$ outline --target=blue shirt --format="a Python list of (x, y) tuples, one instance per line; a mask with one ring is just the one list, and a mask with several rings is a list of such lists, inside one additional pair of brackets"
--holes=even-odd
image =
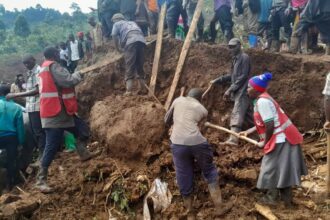
[(261, 0), (260, 2), (260, 6), (261, 8), (258, 21), (262, 23), (264, 23), (269, 22), (270, 10), (271, 10), (273, 1), (271, 0)]
[(24, 126), (23, 119), (22, 108), (18, 106), (18, 105), (11, 101), (6, 101), (5, 97), (4, 96), (0, 96), (0, 137), (9, 136), (17, 136), (20, 145), (24, 143)]

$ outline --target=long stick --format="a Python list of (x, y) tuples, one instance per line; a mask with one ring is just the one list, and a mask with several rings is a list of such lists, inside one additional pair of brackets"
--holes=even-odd
[(165, 109), (169, 109), (170, 106), (176, 89), (180, 78), (184, 63), (190, 47), (192, 39), (196, 29), (197, 23), (201, 14), (202, 8), (204, 1), (205, 0), (198, 0), (198, 1), (191, 25), (190, 27), (186, 38), (180, 55), (178, 64), (176, 70), (171, 87), (169, 93), (167, 100), (165, 104)]
[(145, 88), (147, 89), (149, 93), (159, 104), (163, 106), (159, 99), (158, 99), (148, 86), (144, 83)]
[(160, 18), (159, 19), (158, 24), (158, 28), (156, 46), (155, 53), (153, 62), (152, 73), (150, 81), (150, 85), (149, 87), (152, 93), (155, 93), (155, 90), (157, 78), (159, 63), (159, 61), (161, 53), (162, 43), (163, 37), (164, 23), (166, 11), (166, 3), (164, 3), (161, 8)]
[(246, 141), (257, 146), (258, 144), (258, 142), (254, 140), (244, 136), (239, 135), (239, 134), (228, 129), (223, 127), (212, 124), (208, 122), (206, 122), (205, 125), (207, 127), (215, 128), (216, 129), (233, 135), (236, 136), (236, 137)]
[(202, 97), (202, 99), (206, 96), (213, 86), (212, 83), (203, 94)]
[(327, 136), (327, 196), (330, 197), (330, 133), (328, 132), (326, 132)]

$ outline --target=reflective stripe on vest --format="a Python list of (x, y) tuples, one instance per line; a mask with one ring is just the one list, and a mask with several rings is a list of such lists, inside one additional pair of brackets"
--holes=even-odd
[[(280, 127), (281, 131), (275, 132), (274, 131), (274, 135), (276, 135), (280, 133), (283, 133), (285, 129), (286, 129), (293, 124), (292, 123), (292, 122), (289, 118), (285, 123), (280, 126), (274, 129), (279, 129)], [(265, 133), (261, 134), (259, 134), (259, 135), (261, 139), (265, 139)]]
[(42, 93), (41, 92), (40, 97), (45, 98), (59, 97), (59, 94), (56, 92), (53, 92), (49, 93)]
[(69, 93), (67, 94), (62, 94), (62, 99), (69, 99), (75, 97), (75, 94), (73, 93)]

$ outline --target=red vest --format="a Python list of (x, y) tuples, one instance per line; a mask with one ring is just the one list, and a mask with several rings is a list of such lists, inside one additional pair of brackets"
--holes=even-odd
[[(267, 154), (271, 152), (275, 149), (276, 145), (276, 136), (280, 133), (284, 132), (285, 135), (288, 142), (293, 145), (301, 144), (303, 141), (303, 137), (288, 117), (280, 107), (278, 103), (267, 93), (266, 92), (261, 94), (258, 98), (264, 98), (268, 99), (274, 103), (279, 119), (280, 126), (274, 128), (276, 129), (281, 128), (282, 131), (273, 134), (270, 140), (265, 144), (264, 149), (264, 153)], [(258, 111), (254, 112), (254, 122), (258, 132), (261, 139), (261, 141), (263, 141), (265, 137), (266, 128), (264, 123)]]
[(55, 62), (46, 60), (43, 63), (41, 67), (41, 71), (39, 74), (40, 83), (39, 87), (40, 99), (40, 112), (41, 118), (48, 118), (53, 117), (57, 115), (61, 112), (62, 106), (62, 101), (66, 111), (68, 115), (72, 115), (76, 113), (78, 109), (78, 105), (76, 100), (74, 88), (63, 88), (59, 92), (56, 86), (51, 72), (50, 71), (50, 66)]

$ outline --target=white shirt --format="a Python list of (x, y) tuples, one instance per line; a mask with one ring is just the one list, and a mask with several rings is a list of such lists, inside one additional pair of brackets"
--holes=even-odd
[[(264, 123), (274, 120), (274, 126), (277, 127), (280, 125), (279, 118), (278, 114), (277, 113), (276, 108), (273, 102), (268, 99), (264, 98), (259, 98), (255, 106), (254, 107), (254, 111), (259, 113)], [(281, 128), (279, 127), (274, 130), (274, 133), (282, 132), (276, 136), (276, 143), (283, 143), (286, 141), (286, 137), (284, 133), (283, 133)]]
[(67, 62), (68, 58), (67, 60), (68, 54), (68, 49), (63, 50), (62, 48), (60, 51), (60, 59), (62, 60), (66, 60)]
[(80, 60), (78, 45), (78, 41), (76, 39), (74, 42), (70, 41), (71, 55), (71, 61), (75, 61)]

